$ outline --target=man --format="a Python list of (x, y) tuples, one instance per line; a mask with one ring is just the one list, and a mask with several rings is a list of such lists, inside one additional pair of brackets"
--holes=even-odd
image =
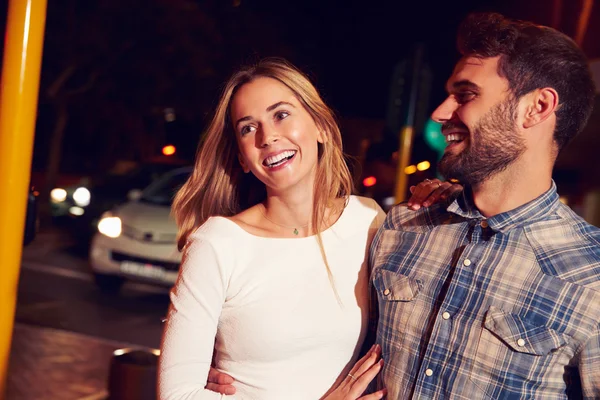
[(600, 229), (590, 226), (560, 202), (552, 176), (553, 163), (564, 146), (583, 129), (592, 110), (594, 86), (584, 55), (568, 37), (550, 28), (509, 20), (497, 14), (478, 14), (465, 19), (459, 31), (458, 46), (462, 56), (447, 84), (448, 97), (434, 112), (432, 118), (441, 123), (448, 145), (438, 167), (447, 179), (455, 178), (465, 185), (465, 192), (455, 200), (414, 211), (401, 204), (392, 209), (371, 246), (372, 280), (379, 306), (377, 337), (385, 363), (380, 379), (388, 391), (387, 399), (535, 399), (600, 398)]
[(448, 98), (433, 112), (433, 118), (442, 124), (448, 145), (439, 166), (446, 179), (456, 178), (466, 186), (462, 195), (426, 208), (419, 207), (419, 202), (444, 190), (437, 181), (418, 187), (414, 194), (415, 204), (397, 205), (389, 213), (371, 248), (372, 281), (379, 308), (376, 342), (380, 344), (385, 362), (378, 384), (387, 388), (387, 399), (539, 399), (600, 398), (600, 230), (588, 224), (561, 203), (552, 179), (553, 164), (562, 148), (583, 129), (592, 110), (594, 86), (584, 55), (568, 37), (550, 28), (509, 20), (497, 14), (475, 14), (466, 19), (459, 30), (458, 46), (462, 56), (447, 84)]

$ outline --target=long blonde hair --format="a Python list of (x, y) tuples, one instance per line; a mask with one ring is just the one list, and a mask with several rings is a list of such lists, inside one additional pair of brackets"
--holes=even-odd
[(172, 210), (179, 229), (177, 240), (179, 250), (184, 247), (190, 234), (212, 216), (232, 216), (266, 199), (265, 185), (251, 174), (244, 174), (238, 160), (238, 149), (235, 134), (231, 122), (229, 111), (232, 99), (239, 88), (259, 77), (267, 77), (279, 81), (291, 90), (313, 119), (317, 127), (324, 137), (324, 143), (319, 145), (319, 159), (316, 173), (312, 222), (326, 264), (329, 277), (332, 281), (331, 272), (327, 262), (320, 233), (326, 226), (327, 209), (335, 204), (334, 200), (338, 198), (347, 198), (353, 192), (353, 181), (343, 153), (341, 133), (332, 111), (324, 102), (316, 89), (307, 77), (291, 64), (281, 59), (268, 58), (260, 61), (254, 65), (244, 68), (233, 74), (226, 84), (219, 101), (213, 118), (199, 146), (193, 171), (189, 179), (178, 192), (174, 200)]

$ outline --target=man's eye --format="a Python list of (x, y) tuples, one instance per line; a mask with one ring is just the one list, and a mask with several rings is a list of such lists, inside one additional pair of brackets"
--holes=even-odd
[(277, 111), (279, 112), (275, 113), (275, 118), (278, 120), (282, 120), (286, 118), (290, 115), (289, 112), (285, 111), (281, 110), (283, 111)]
[(462, 92), (464, 93), (459, 93), (455, 94), (455, 97), (459, 103), (465, 103), (471, 100), (475, 97), (475, 93), (471, 92)]

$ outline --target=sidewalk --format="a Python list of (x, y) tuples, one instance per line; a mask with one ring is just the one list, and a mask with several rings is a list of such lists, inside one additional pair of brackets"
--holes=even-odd
[(14, 327), (8, 375), (7, 400), (30, 400), (34, 399), (55, 400), (103, 400), (108, 398), (107, 383), (112, 351), (128, 346), (123, 343), (113, 342), (71, 332), (17, 323)]

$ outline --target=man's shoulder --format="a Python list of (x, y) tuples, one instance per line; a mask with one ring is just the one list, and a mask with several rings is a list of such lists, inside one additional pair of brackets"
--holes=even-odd
[(525, 227), (525, 231), (530, 244), (535, 252), (538, 262), (545, 273), (578, 284), (600, 290), (600, 228), (590, 224), (576, 214), (569, 208), (561, 204), (549, 219), (535, 223)]
[(422, 207), (418, 210), (413, 210), (407, 207), (406, 203), (400, 203), (389, 210), (383, 227), (384, 229), (393, 230), (413, 231), (418, 232), (425, 232), (430, 230), (437, 226), (448, 223), (452, 218), (458, 216), (447, 211), (448, 204), (444, 203), (439, 203), (426, 208)]

